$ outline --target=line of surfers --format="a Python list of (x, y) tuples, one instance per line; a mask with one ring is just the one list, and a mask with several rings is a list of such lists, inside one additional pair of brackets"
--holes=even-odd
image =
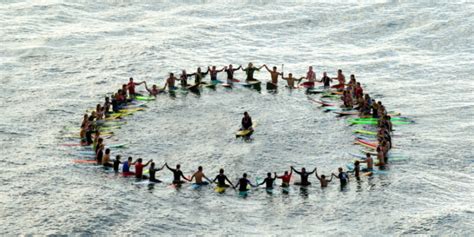
[[(376, 164), (368, 152), (365, 160), (355, 161), (353, 172), (358, 179), (360, 171), (369, 172), (374, 169), (375, 164), (382, 167), (388, 162), (388, 153), (392, 146), (391, 131), (392, 133), (392, 124), (385, 108), (381, 101), (376, 101), (371, 98), (369, 94), (364, 94), (360, 83), (356, 81), (355, 76), (351, 75), (350, 81), (346, 84), (344, 75), (340, 69), (336, 78), (340, 83), (331, 87), (343, 92), (341, 99), (343, 102), (343, 107), (357, 109), (362, 117), (372, 116), (374, 118), (378, 118), (378, 128), (377, 137), (378, 145), (376, 148), (377, 162)], [(100, 127), (100, 123), (95, 123), (102, 121), (114, 112), (116, 112), (133, 100), (136, 95), (135, 87), (141, 84), (145, 84), (146, 89), (153, 95), (157, 95), (153, 88), (157, 89), (155, 84), (151, 90), (146, 86), (146, 82), (135, 82), (130, 78), (128, 84), (124, 84), (120, 90), (115, 94), (111, 101), (107, 96), (103, 105), (97, 103), (96, 110), (89, 115), (85, 113), (81, 126), (80, 136), (82, 145), (94, 145), (97, 163), (114, 167), (116, 162), (120, 162), (120, 157), (114, 161), (114, 163), (110, 163), (110, 149), (104, 149), (103, 138), (100, 137), (100, 133), (97, 127)], [(219, 70), (215, 70), (215, 66), (211, 67), (204, 73), (198, 68), (197, 72), (192, 74), (185, 74), (184, 70), (181, 81), (190, 76), (195, 76), (196, 85), (200, 84), (203, 77), (210, 72), (211, 80), (217, 80), (217, 72), (226, 71), (228, 78), (228, 83), (234, 82), (233, 72), (242, 68), (241, 66), (234, 69), (230, 65)], [(283, 73), (278, 72), (275, 66), (272, 71), (265, 65), (259, 67), (255, 67), (249, 62), (249, 66), (243, 70), (247, 73), (247, 81), (256, 80), (252, 77), (254, 72), (264, 67), (270, 72), (272, 79), (272, 83), (277, 84), (279, 76), (288, 81), (289, 86), (294, 86), (294, 81), (290, 73), (288, 78), (283, 77)], [(309, 80), (303, 84), (310, 89), (316, 81), (316, 77), (312, 67), (310, 65), (306, 77), (299, 78), (298, 83), (305, 78)], [(242, 128), (247, 129), (252, 127), (250, 116), (246, 112), (242, 121)], [(324, 83), (324, 87), (329, 88), (333, 78), (327, 77), (326, 73), (323, 73), (323, 78), (318, 81)], [(341, 180), (341, 184), (346, 182), (344, 178), (349, 176), (339, 168), (339, 175), (336, 176)], [(171, 82), (176, 78), (169, 80), (174, 77), (172, 73), (164, 86), (173, 86)], [(133, 162), (126, 161), (124, 164), (124, 172), (130, 172), (125, 169)], [(360, 163), (367, 163), (367, 168), (360, 170)], [(154, 167), (153, 163), (150, 170), (150, 178), (154, 179), (152, 174)], [(141, 160), (132, 163), (140, 167)], [(325, 184), (325, 176), (322, 175), (320, 181)], [(302, 175), (302, 184), (306, 183)], [(250, 123), (243, 124), (250, 119)], [(305, 174), (304, 169), (300, 173)], [(137, 176), (141, 176), (139, 171)], [(285, 172), (285, 176), (289, 172)]]

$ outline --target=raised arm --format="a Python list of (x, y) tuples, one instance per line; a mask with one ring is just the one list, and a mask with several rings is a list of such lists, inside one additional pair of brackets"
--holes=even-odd
[(145, 164), (144, 165), (145, 167), (149, 165), (153, 160), (151, 159)]
[[(318, 180), (322, 180), (321, 179), (317, 172), (317, 168), (315, 171), (315, 174)], [(332, 180), (332, 175), (331, 178)]]
[(191, 182), (191, 179), (188, 179), (187, 176), (186, 178), (182, 172), (181, 173), (181, 177), (186, 180), (190, 182)]
[(263, 64), (265, 65), (263, 65), (268, 72), (271, 73), (271, 70), (266, 66), (268, 65)]
[(308, 175), (310, 175), (316, 172), (316, 168), (314, 169), (312, 170), (314, 171), (309, 172)]
[(301, 172), (300, 172), (293, 168), (295, 167), (291, 166), (291, 170), (300, 175), (301, 175)]
[(238, 186), (234, 186), (232, 182), (227, 178), (227, 175), (225, 179), (227, 180), (227, 183), (228, 181), (230, 185), (231, 183), (231, 185), (234, 189)]
[(165, 164), (166, 168), (173, 172), (175, 172), (175, 169), (172, 169), (171, 166), (170, 168), (166, 162)]

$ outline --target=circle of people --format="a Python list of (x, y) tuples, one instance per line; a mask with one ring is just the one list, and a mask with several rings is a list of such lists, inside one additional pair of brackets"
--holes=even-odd
[[(143, 84), (150, 96), (155, 96), (167, 90), (176, 90), (175, 81), (180, 81), (181, 87), (190, 90), (204, 84), (203, 80), (208, 73), (210, 75), (211, 83), (218, 80), (216, 75), (220, 72), (227, 72), (227, 85), (232, 85), (240, 80), (234, 78), (234, 72), (241, 69), (246, 73), (246, 83), (261, 82), (254, 78), (254, 72), (264, 68), (270, 73), (270, 83), (277, 87), (279, 76), (288, 83), (287, 87), (292, 89), (302, 87), (309, 89), (313, 88), (316, 83), (322, 83), (324, 89), (337, 95), (342, 94), (341, 99), (343, 103), (342, 108), (356, 109), (361, 117), (372, 117), (378, 119), (377, 128), (377, 138), (378, 144), (376, 148), (377, 163), (371, 157), (371, 153), (366, 153), (366, 159), (355, 161), (353, 170), (349, 171), (359, 180), (361, 172), (371, 172), (375, 166), (385, 166), (388, 161), (387, 154), (391, 148), (391, 140), (392, 124), (385, 108), (380, 101), (375, 101), (368, 94), (364, 94), (360, 83), (356, 81), (355, 76), (351, 74), (349, 83), (347, 83), (341, 69), (337, 71), (337, 76), (333, 78), (328, 77), (326, 71), (318, 81), (311, 65), (305, 77), (295, 78), (290, 72), (287, 77), (275, 66), (271, 69), (265, 64), (256, 68), (251, 62), (245, 69), (241, 66), (234, 68), (230, 65), (218, 70), (216, 66), (208, 67), (205, 73), (198, 67), (195, 73), (187, 74), (184, 69), (179, 78), (170, 73), (163, 88), (158, 88), (155, 84), (149, 89), (145, 81), (135, 83), (132, 77), (127, 84), (123, 84), (122, 88), (112, 95), (112, 99), (106, 97), (103, 105), (97, 103), (96, 110), (84, 115), (80, 130), (81, 145), (88, 146), (92, 144), (97, 164), (112, 168), (115, 172), (120, 173), (120, 164), (122, 164), (122, 176), (134, 176), (138, 179), (146, 179), (157, 184), (162, 181), (156, 178), (156, 173), (166, 168), (173, 173), (172, 185), (181, 185), (186, 181), (190, 182), (194, 181), (193, 185), (206, 185), (213, 183), (222, 188), (231, 187), (240, 191), (248, 191), (250, 187), (265, 185), (266, 189), (273, 189), (276, 179), (281, 179), (281, 187), (289, 187), (294, 172), (300, 176), (300, 182), (294, 182), (295, 185), (306, 186), (310, 185), (309, 177), (314, 173), (322, 188), (327, 187), (334, 177), (339, 179), (342, 188), (349, 182), (349, 175), (340, 167), (337, 174), (332, 173), (329, 178), (324, 175), (319, 175), (316, 168), (310, 171), (303, 168), (298, 171), (292, 166), (281, 175), (269, 172), (261, 182), (252, 183), (245, 172), (235, 185), (231, 181), (224, 173), (224, 169), (220, 169), (218, 175), (213, 179), (208, 178), (203, 171), (203, 167), (199, 166), (197, 171), (190, 176), (185, 177), (178, 163), (173, 169), (166, 163), (158, 168), (152, 159), (145, 163), (141, 157), (134, 161), (131, 156), (126, 161), (122, 161), (120, 155), (116, 155), (115, 159), (111, 160), (111, 149), (105, 147), (105, 143), (99, 128), (110, 120), (120, 119), (127, 114), (120, 113), (121, 109), (135, 103), (135, 96), (142, 96), (136, 92), (136, 86)], [(242, 121), (242, 129), (252, 128), (251, 118), (249, 124), (247, 112)], [(195, 80), (195, 85), (189, 85), (187, 79), (194, 76)], [(359, 163), (367, 163), (367, 168), (361, 169)], [(338, 84), (331, 86), (330, 84), (333, 80), (337, 80)], [(149, 165), (148, 171), (143, 169)], [(133, 165), (134, 173), (130, 170)], [(301, 82), (304, 78), (307, 82)]]

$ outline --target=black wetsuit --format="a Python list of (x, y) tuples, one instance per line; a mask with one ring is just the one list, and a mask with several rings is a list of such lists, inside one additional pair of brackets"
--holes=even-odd
[(119, 172), (119, 168), (120, 162), (121, 161), (115, 160), (114, 159), (113, 168), (115, 172)]
[(218, 186), (221, 187), (228, 187), (230, 186), (225, 183), (227, 178), (226, 176), (222, 174), (222, 175), (220, 174), (218, 175), (217, 175), (215, 179), (213, 179), (218, 181)]
[(259, 70), (258, 68), (254, 67), (250, 68), (247, 68), (243, 70), (245, 71), (247, 75), (247, 79), (245, 80), (249, 81), (256, 80), (253, 77), (255, 71)]
[(329, 87), (330, 85), (330, 81), (331, 79), (327, 76), (323, 77), (322, 77), (321, 81), (324, 83), (324, 87)]
[(314, 171), (312, 172), (301, 172), (294, 170), (295, 172), (296, 173), (300, 175), (301, 179), (302, 180), (298, 183), (295, 183), (295, 185), (300, 185), (305, 186), (310, 185), (312, 184), (308, 181), (309, 175), (310, 175), (314, 173)]
[(262, 185), (264, 182), (266, 185), (266, 189), (273, 189), (273, 182), (276, 180), (273, 178), (267, 178), (269, 177), (265, 178), (263, 182), (262, 181)]
[(96, 153), (97, 163), (100, 164), (102, 163), (103, 151), (103, 150), (98, 150), (97, 155)]
[(233, 75), (236, 70), (239, 70), (237, 69), (226, 69), (225, 71), (227, 74), (227, 79), (233, 79)]
[(243, 129), (247, 129), (251, 128), (253, 124), (252, 125), (252, 120), (250, 116), (248, 117), (243, 117), (242, 120), (242, 127)]
[(248, 191), (247, 187), (250, 183), (250, 181), (249, 180), (245, 178), (241, 178), (240, 180), (239, 178), (239, 191), (245, 192), (243, 191)]
[(338, 175), (338, 177), (340, 180), (341, 185), (346, 185), (348, 181), (348, 177), (347, 173), (343, 172), (340, 172)]
[(217, 70), (215, 71), (211, 71), (210, 73), (210, 77), (211, 81), (213, 81), (217, 80), (217, 75), (218, 71)]
[(173, 172), (174, 180), (173, 178), (173, 183), (183, 183), (183, 181), (181, 181), (181, 176), (182, 178), (183, 174), (181, 170), (174, 169), (168, 168)]
[(200, 84), (203, 78), (208, 74), (209, 70), (208, 71), (204, 73), (202, 72), (198, 73), (197, 71), (195, 74), (195, 84)]
[(160, 180), (156, 179), (156, 172), (160, 170), (161, 169), (157, 169), (153, 168), (154, 169), (149, 169), (149, 180), (153, 182), (161, 182)]

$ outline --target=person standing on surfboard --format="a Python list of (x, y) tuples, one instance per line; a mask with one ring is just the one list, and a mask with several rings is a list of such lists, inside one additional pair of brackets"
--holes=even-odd
[(300, 175), (300, 182), (296, 182), (293, 184), (303, 186), (308, 186), (312, 184), (308, 181), (309, 176), (315, 172), (316, 171), (316, 167), (312, 172), (306, 172), (306, 169), (303, 167), (300, 172), (293, 168), (295, 167), (291, 166), (291, 170)]
[[(219, 173), (212, 182), (215, 183), (217, 179), (217, 186), (222, 188), (233, 187), (235, 189), (234, 185), (232, 183), (227, 177), (224, 173), (224, 169), (220, 169), (219, 172)], [(227, 183), (226, 185), (226, 181), (231, 185), (229, 186)]]
[(247, 178), (247, 174), (245, 172), (242, 177), (243, 178), (240, 178), (237, 184), (234, 188), (235, 188), (239, 187), (239, 191), (241, 192), (245, 192), (249, 190), (247, 186), (250, 185), (252, 187), (257, 187), (251, 183)]
[(169, 170), (173, 172), (173, 184), (181, 184), (185, 182), (180, 179), (182, 178), (188, 181), (190, 181), (190, 180), (186, 178), (183, 174), (183, 173), (180, 169), (180, 165), (178, 164), (176, 165), (176, 169), (173, 169), (169, 167), (167, 163), (165, 163), (165, 165)]
[(229, 66), (224, 67), (224, 69), (227, 74), (227, 84), (232, 85), (233, 85), (234, 80), (235, 82), (234, 76), (234, 72), (241, 69), (242, 68), (241, 64), (238, 68), (234, 69), (233, 68), (232, 64), (229, 64)]
[(258, 80), (254, 78), (254, 73), (255, 71), (259, 71), (263, 66), (263, 65), (259, 67), (258, 68), (253, 66), (253, 63), (250, 62), (247, 68), (243, 69), (242, 70), (246, 72), (247, 78), (246, 76), (246, 81), (249, 82), (254, 81), (258, 81)]
[[(290, 186), (290, 182), (293, 170), (294, 169), (290, 169), (290, 173), (289, 174), (287, 170), (286, 172), (285, 170), (284, 175), (280, 176), (275, 176), (277, 177), (275, 178), (282, 179), (282, 182), (281, 187), (288, 187)], [(276, 175), (276, 173), (274, 174)]]
[(328, 183), (332, 181), (332, 175), (331, 178), (328, 180), (327, 180), (325, 175), (318, 176), (317, 169), (316, 167), (315, 172), (316, 177), (320, 182), (320, 184), (322, 188), (324, 188), (328, 186)]
[(277, 86), (278, 82), (278, 76), (283, 76), (283, 73), (277, 71), (277, 67), (275, 66), (274, 65), (271, 71), (265, 63), (264, 65), (263, 65), (270, 74), (271, 76), (271, 83), (275, 85), (273, 86)]
[(207, 178), (203, 172), (203, 168), (204, 167), (200, 166), (198, 167), (198, 171), (195, 172), (189, 180), (192, 181), (195, 177), (196, 182), (194, 183), (200, 185), (205, 185), (209, 184), (208, 182), (204, 181), (203, 182), (203, 178), (211, 182), (209, 178)]

